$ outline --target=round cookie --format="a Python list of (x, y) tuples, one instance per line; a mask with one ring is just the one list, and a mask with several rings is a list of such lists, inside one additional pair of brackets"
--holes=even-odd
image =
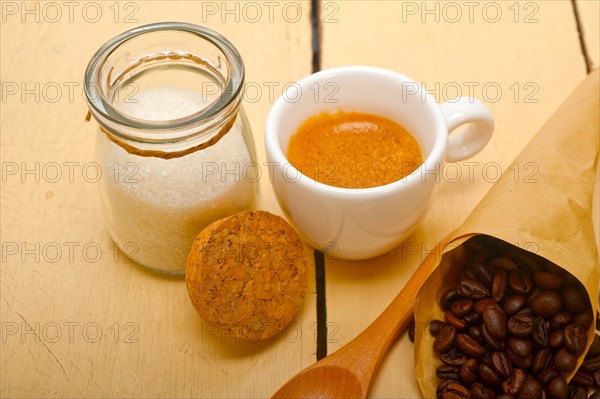
[(265, 339), (281, 331), (296, 315), (302, 304), (307, 284), (306, 256), (302, 242), (292, 227), (282, 218), (268, 212), (256, 210), (243, 212), (217, 221), (208, 226), (196, 237), (187, 260), (186, 271), (186, 283), (189, 296), (195, 308), (206, 323), (214, 323), (227, 333), (248, 341), (255, 341)]

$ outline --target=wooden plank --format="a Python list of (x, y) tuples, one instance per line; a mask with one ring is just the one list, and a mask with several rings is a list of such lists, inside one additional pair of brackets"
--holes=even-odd
[[(0, 349), (1, 397), (266, 397), (293, 374), (314, 361), (314, 277), (311, 273), (304, 309), (285, 334), (262, 343), (238, 343), (230, 336), (222, 336), (199, 319), (188, 300), (184, 280), (153, 274), (125, 261), (122, 253), (115, 252), (105, 230), (93, 174), (93, 142), (96, 123), (83, 124), (87, 108), (82, 93), (83, 72), (90, 57), (105, 41), (123, 31), (145, 23), (172, 20), (202, 24), (221, 32), (239, 48), (246, 65), (247, 79), (255, 90), (245, 105), (254, 133), (259, 162), (265, 162), (262, 134), (267, 113), (285, 83), (292, 82), (310, 73), (310, 31), (308, 3), (304, 2), (295, 5), (254, 3), (259, 7), (250, 10), (244, 2), (140, 2), (97, 2), (47, 5), (42, 2), (3, 2), (0, 57), (4, 98), (1, 105), (1, 154), (4, 168), (16, 168), (16, 175), (3, 168), (1, 235), (2, 239), (1, 298), (2, 342)], [(261, 180), (261, 208), (280, 213), (266, 177)], [(9, 95), (4, 89), (14, 83), (19, 91)], [(62, 175), (55, 183), (55, 174), (55, 164)], [(55, 92), (57, 86), (62, 92), (57, 98)], [(35, 171), (22, 175), (24, 169)]]
[[(361, 262), (333, 261), (327, 263), (327, 309), (331, 332), (329, 352), (334, 351), (361, 331), (380, 313), (407, 281), (412, 272), (434, 245), (461, 223), (497, 179), (497, 171), (505, 171), (520, 150), (538, 130), (585, 74), (570, 1), (536, 2), (500, 2), (488, 1), (471, 3), (427, 1), (371, 2), (323, 2), (323, 68), (345, 65), (372, 65), (396, 70), (422, 83), (442, 102), (459, 95), (472, 95), (485, 101), (496, 119), (496, 129), (493, 139), (481, 153), (466, 162), (461, 162), (445, 169), (436, 199), (423, 223), (405, 243), (387, 255)], [(420, 397), (414, 376), (412, 346), (404, 336), (392, 349), (375, 381), (370, 396), (379, 398)], [(512, 171), (521, 182), (534, 170), (520, 169)]]

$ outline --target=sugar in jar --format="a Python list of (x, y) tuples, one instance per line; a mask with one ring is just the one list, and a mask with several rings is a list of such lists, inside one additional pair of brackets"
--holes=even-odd
[(95, 144), (95, 157), (104, 171), (100, 193), (107, 229), (115, 243), (137, 262), (151, 269), (175, 274), (184, 272), (186, 259), (194, 238), (205, 226), (218, 219), (255, 207), (258, 195), (258, 176), (252, 173), (257, 165), (251, 130), (242, 106), (244, 75), (244, 65), (239, 53), (230, 41), (214, 31), (193, 24), (169, 22), (145, 25), (126, 32), (107, 42), (92, 57), (85, 73), (85, 92), (90, 113), (98, 123)]

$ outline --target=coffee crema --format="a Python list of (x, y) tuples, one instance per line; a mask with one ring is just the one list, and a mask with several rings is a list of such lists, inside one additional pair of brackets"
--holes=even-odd
[(306, 120), (291, 137), (287, 152), (288, 160), (305, 175), (324, 184), (344, 188), (367, 188), (380, 186), (399, 180), (415, 171), (423, 161), (423, 156), (419, 145), (414, 137), (398, 123), (377, 115), (355, 112), (340, 111), (333, 113), (323, 112)]

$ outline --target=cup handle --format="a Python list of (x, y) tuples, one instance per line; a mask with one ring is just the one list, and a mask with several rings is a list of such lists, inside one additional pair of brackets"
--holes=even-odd
[[(450, 135), (449, 136), (446, 157), (446, 161), (451, 162), (458, 162), (473, 156), (482, 150), (491, 138), (494, 128), (494, 123), (492, 115), (486, 106), (479, 100), (469, 97), (460, 97), (460, 98), (441, 104), (441, 109), (446, 121)], [(467, 124), (458, 132), (452, 133), (452, 131), (460, 126)]]

